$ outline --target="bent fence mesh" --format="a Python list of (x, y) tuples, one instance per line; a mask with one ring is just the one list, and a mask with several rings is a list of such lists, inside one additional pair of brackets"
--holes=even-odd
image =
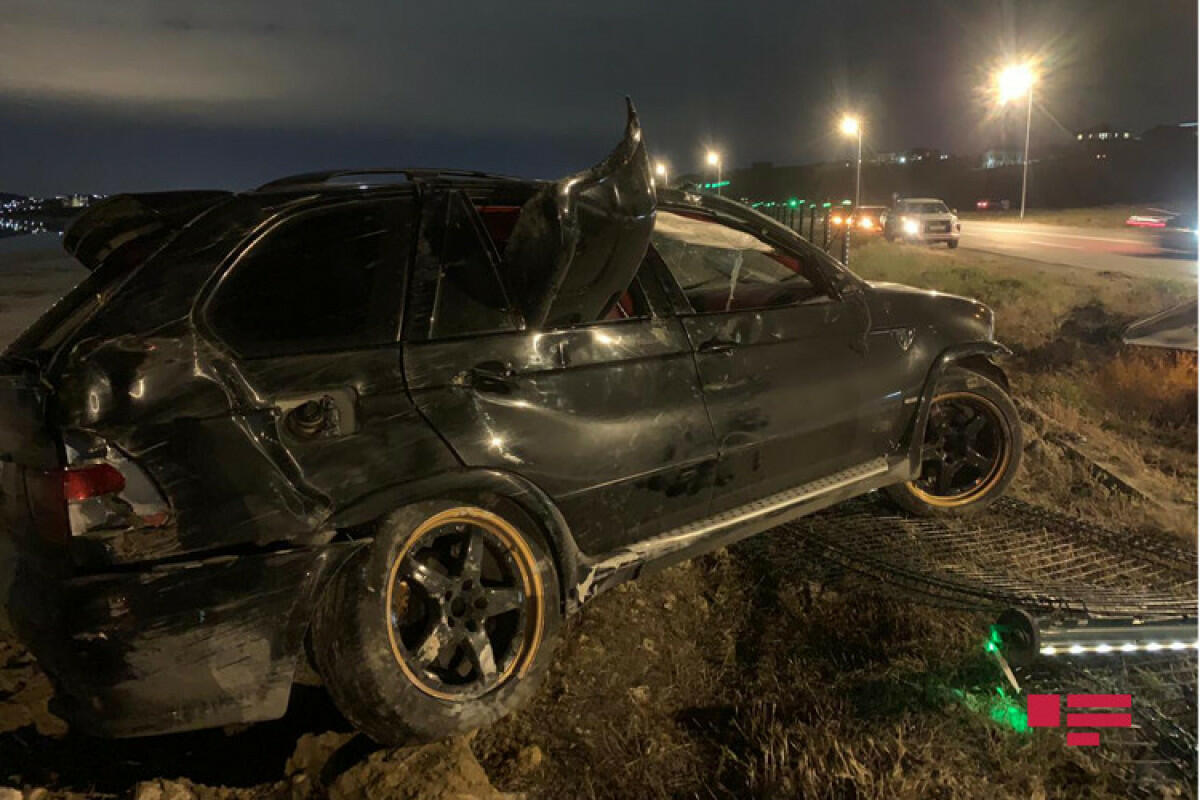
[[(861, 498), (783, 526), (780, 532), (801, 538), (809, 569), (820, 577), (868, 580), (875, 588), (920, 602), (967, 610), (996, 612), (1018, 606), (1040, 618), (1154, 621), (1197, 617), (1196, 544), (1162, 534), (1118, 531), (1008, 497), (983, 514), (963, 520), (917, 518), (894, 512), (871, 498)], [(1197, 661), (1195, 650), (1049, 659), (1016, 672), (1025, 691), (1035, 693), (1133, 693), (1135, 728), (1105, 733), (1105, 747), (1096, 752), (1128, 767), (1135, 789), (1146, 773), (1168, 773), (1196, 789)]]

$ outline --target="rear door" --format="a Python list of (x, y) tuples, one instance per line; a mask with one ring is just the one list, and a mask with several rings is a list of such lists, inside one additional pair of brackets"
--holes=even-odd
[[(236, 410), (259, 435), (259, 448), (269, 453), (293, 482), (323, 498), (335, 509), (374, 490), (456, 465), (452, 455), (423, 421), (405, 390), (399, 337), (404, 281), (412, 246), (414, 202), (409, 198), (370, 201), (358, 200), (295, 214), (265, 233), (226, 273), (205, 305), (204, 318), (211, 333), (236, 355), (237, 379), (254, 408)], [(236, 475), (236, 464), (223, 472)]]
[(522, 327), (523, 313), (502, 276), (512, 265), (498, 257), (506, 243), (488, 235), (505, 229), (494, 209), (485, 209), (486, 227), (473, 203), (463, 193), (451, 192), (429, 199), (408, 304), (404, 363), (412, 398), (466, 465), (514, 472), (532, 481), (555, 500), (584, 552), (603, 553), (705, 515), (716, 453), (687, 336), (679, 320), (668, 312), (663, 285), (623, 266), (633, 277), (599, 302), (550, 303), (546, 323), (535, 329)]
[(714, 513), (815, 479), (881, 455), (867, 428), (865, 406), (871, 390), (861, 380), (866, 361), (865, 345), (869, 319), (862, 304), (837, 299), (811, 253), (790, 250), (703, 211), (668, 211), (660, 208), (652, 243), (671, 274), (674, 292), (685, 313), (682, 321), (692, 344), (719, 451), (713, 509)]

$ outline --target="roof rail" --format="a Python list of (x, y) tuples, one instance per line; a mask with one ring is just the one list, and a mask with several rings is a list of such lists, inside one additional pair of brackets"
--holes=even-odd
[[(515, 177), (471, 170), (424, 168), (368, 168), (364, 169), (346, 169), (301, 173), (276, 179), (257, 187), (256, 191), (262, 191), (283, 188), (328, 184), (343, 179), (361, 176), (367, 179), (362, 183), (376, 185), (395, 182), (415, 182), (423, 180), (452, 179), (483, 179), (512, 181), (523, 180)], [(390, 180), (378, 180), (390, 176)]]

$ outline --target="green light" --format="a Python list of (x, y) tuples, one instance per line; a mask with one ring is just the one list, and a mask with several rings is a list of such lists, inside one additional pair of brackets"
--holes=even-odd
[(851, 205), (851, 201), (848, 199), (846, 199), (841, 202), (841, 205)]
[(988, 710), (988, 715), (993, 721), (1018, 733), (1027, 733), (1029, 729), (1027, 714), (1021, 706), (1004, 696), (1001, 689), (1002, 701), (992, 704)]
[(788, 205), (793, 208), (796, 208), (799, 204), (797, 199), (796, 198), (792, 198), (788, 201)]
[(1026, 712), (1019, 699), (1008, 697), (1002, 686), (996, 686), (996, 695), (985, 694), (974, 694), (957, 689), (951, 689), (950, 693), (970, 711), (985, 713), (993, 722), (1017, 733), (1024, 734), (1030, 731)]
[(724, 181), (709, 183), (704, 183), (699, 186), (703, 189), (714, 189), (719, 188), (730, 185), (729, 179)]
[(821, 206), (824, 208), (830, 208), (832, 204), (830, 202), (826, 202)]

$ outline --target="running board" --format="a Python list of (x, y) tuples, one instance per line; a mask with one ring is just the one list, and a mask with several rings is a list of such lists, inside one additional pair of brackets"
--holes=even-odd
[(572, 598), (576, 608), (606, 589), (637, 576), (647, 565), (663, 568), (761, 531), (793, 518), (876, 488), (906, 479), (907, 463), (902, 461), (890, 467), (887, 458), (880, 457), (864, 463), (677, 528), (584, 564)]

